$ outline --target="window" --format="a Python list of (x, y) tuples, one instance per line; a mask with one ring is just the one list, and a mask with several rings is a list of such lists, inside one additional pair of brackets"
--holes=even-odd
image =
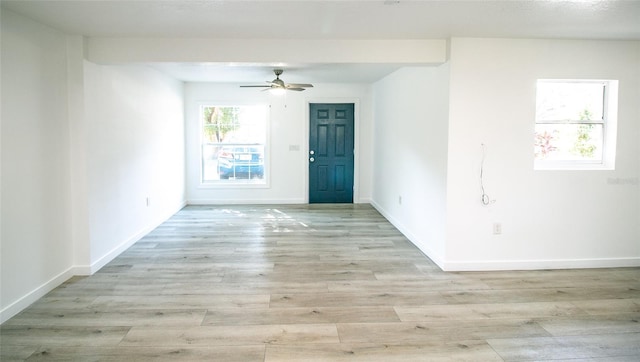
[(262, 105), (236, 106), (202, 105), (200, 112), (201, 121), (202, 157), (202, 184), (266, 184), (266, 161), (265, 163), (267, 133), (268, 107)]
[(615, 146), (617, 107), (617, 81), (593, 80), (538, 80), (536, 98), (536, 117), (534, 147), (535, 169), (613, 169), (615, 157)]

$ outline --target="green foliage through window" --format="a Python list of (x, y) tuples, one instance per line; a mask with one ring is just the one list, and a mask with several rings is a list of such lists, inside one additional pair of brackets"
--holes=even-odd
[(536, 95), (536, 120), (534, 140), (534, 156), (536, 161), (585, 162), (602, 162), (604, 141), (606, 88), (608, 83), (604, 81), (568, 80), (539, 80)]
[(237, 124), (239, 111), (239, 107), (227, 107), (212, 106), (203, 108), (204, 126), (203, 132), (208, 142), (215, 143), (222, 143), (227, 133), (233, 130)]

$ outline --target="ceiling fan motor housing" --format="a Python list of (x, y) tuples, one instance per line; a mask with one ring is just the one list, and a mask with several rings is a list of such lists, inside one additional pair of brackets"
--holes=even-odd
[(267, 82), (268, 85), (250, 85), (244, 86), (246, 85), (241, 85), (241, 87), (262, 87), (274, 89), (282, 89), (294, 91), (303, 91), (307, 88), (313, 87), (313, 84), (298, 84), (294, 83), (290, 84), (287, 84), (282, 80), (278, 77), (283, 73), (283, 69), (273, 69), (275, 76), (276, 74), (276, 79), (272, 80), (271, 82)]
[(285, 88), (285, 83), (279, 77), (283, 72), (283, 70), (281, 69), (274, 69), (274, 72), (276, 76), (276, 80), (275, 78), (271, 83), (272, 88)]

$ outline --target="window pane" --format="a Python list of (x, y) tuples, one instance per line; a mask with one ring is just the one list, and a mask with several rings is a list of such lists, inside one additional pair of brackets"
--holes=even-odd
[(583, 161), (598, 162), (602, 161), (603, 129), (603, 124), (537, 124), (535, 130), (534, 151), (536, 160), (565, 161)]
[(543, 121), (602, 121), (604, 112), (604, 84), (600, 82), (576, 82), (538, 81), (537, 85), (536, 106), (536, 119), (538, 122)]
[(203, 181), (210, 181), (219, 180), (217, 168), (217, 154), (219, 147), (216, 145), (204, 144), (202, 147), (202, 177)]
[(221, 147), (217, 155), (217, 171), (220, 179), (249, 179), (247, 180), (256, 179), (262, 180), (264, 177), (264, 146), (260, 145), (253, 145), (249, 146), (243, 145), (226, 145)]
[(239, 183), (264, 183), (265, 177), (264, 157), (265, 153), (268, 108), (264, 106), (204, 106), (202, 110), (202, 178), (203, 182), (225, 180), (232, 180)]

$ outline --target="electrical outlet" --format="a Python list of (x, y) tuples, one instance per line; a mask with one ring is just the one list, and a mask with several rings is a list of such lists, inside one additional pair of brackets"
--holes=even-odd
[(149, 207), (150, 205), (150, 198), (148, 197), (146, 197), (146, 206)]
[(498, 235), (502, 234), (502, 227), (501, 223), (494, 223), (493, 226), (493, 233), (494, 235)]
[(400, 206), (402, 203), (402, 196), (398, 196), (398, 202)]

